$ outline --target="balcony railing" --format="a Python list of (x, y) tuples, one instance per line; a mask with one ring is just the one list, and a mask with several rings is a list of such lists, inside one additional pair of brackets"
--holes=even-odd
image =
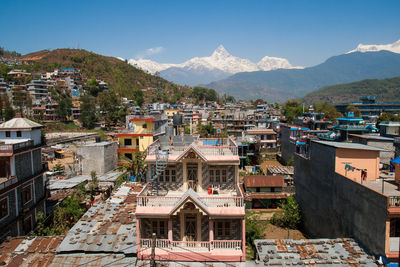
[(1, 144), (0, 147), (0, 153), (3, 152), (14, 153), (25, 150), (25, 149), (30, 148), (34, 146), (34, 144), (33, 140), (29, 140), (27, 141), (14, 144)]
[(400, 207), (400, 196), (392, 196), (388, 197), (390, 198), (389, 206), (392, 207)]
[(13, 176), (11, 178), (0, 184), (0, 190), (1, 190), (10, 186), (13, 184), (17, 183), (18, 181), (17, 177)]
[[(148, 184), (145, 187), (137, 197), (137, 207), (172, 207), (180, 200), (182, 196), (145, 196), (149, 190)], [(200, 200), (208, 207), (219, 207), (223, 208), (234, 207), (244, 207), (243, 196), (240, 190), (238, 184), (236, 187), (236, 192), (237, 196), (208, 196), (204, 197), (200, 196)]]
[[(190, 251), (204, 252), (212, 250), (242, 250), (242, 240), (225, 240), (203, 241), (173, 241), (166, 239), (157, 239), (155, 247), (168, 250), (175, 251), (179, 250), (183, 252), (192, 252)], [(141, 249), (152, 248), (152, 239), (140, 239), (140, 243)]]

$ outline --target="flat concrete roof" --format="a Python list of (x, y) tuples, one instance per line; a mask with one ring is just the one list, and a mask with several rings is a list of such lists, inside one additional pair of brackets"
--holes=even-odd
[(361, 144), (356, 143), (338, 142), (326, 141), (316, 140), (312, 140), (312, 142), (318, 143), (324, 145), (333, 147), (337, 148), (352, 149), (364, 150), (379, 151), (387, 151), (387, 150), (380, 148), (375, 147)]
[(369, 135), (353, 134), (349, 134), (350, 136), (354, 136), (359, 138), (371, 140), (388, 141), (392, 141), (393, 143), (394, 139), (394, 138), (385, 137), (377, 135)]

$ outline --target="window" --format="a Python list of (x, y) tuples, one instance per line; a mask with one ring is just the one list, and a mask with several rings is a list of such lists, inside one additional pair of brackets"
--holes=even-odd
[(22, 192), (22, 201), (23, 205), (24, 205), (31, 201), (32, 199), (32, 184), (30, 184), (28, 185), (23, 188), (21, 194)]
[(165, 236), (167, 232), (167, 221), (163, 220), (153, 220), (152, 223), (152, 233), (154, 233), (159, 237)]
[(176, 171), (175, 167), (170, 167), (166, 169), (165, 170), (159, 177), (159, 182), (176, 182)]
[(143, 124), (142, 128), (147, 128), (147, 124)]
[(132, 144), (132, 139), (124, 139), (124, 146), (131, 146)]
[(209, 170), (210, 182), (210, 183), (217, 184), (226, 183), (227, 181), (227, 172), (226, 168), (212, 168)]
[(6, 131), (6, 137), (11, 137), (11, 135), (10, 131)]
[(138, 148), (139, 144), (139, 139), (136, 139), (136, 145)]
[(130, 160), (132, 160), (132, 154), (130, 153), (125, 153), (124, 156)]
[(24, 219), (23, 224), (23, 229), (25, 234), (28, 234), (32, 229), (32, 216), (28, 216), (28, 217)]
[(231, 221), (229, 220), (219, 220), (218, 222), (217, 220), (215, 224), (216, 228), (216, 236), (224, 237), (232, 235), (231, 234)]
[(1, 199), (0, 202), (0, 220), (8, 216), (8, 197)]
[(17, 137), (21, 137), (22, 135), (21, 131), (17, 131), (16, 133)]

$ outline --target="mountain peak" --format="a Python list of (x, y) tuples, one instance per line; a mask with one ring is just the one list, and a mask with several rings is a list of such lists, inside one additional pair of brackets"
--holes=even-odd
[(227, 57), (225, 56), (230, 56), (230, 54), (225, 48), (223, 45), (219, 45), (215, 51), (213, 52), (212, 56), (219, 55), (223, 56)]
[(400, 40), (397, 40), (396, 42), (389, 44), (360, 44), (354, 49), (345, 53), (347, 54), (355, 52), (374, 52), (384, 50), (390, 51), (396, 53), (400, 53)]

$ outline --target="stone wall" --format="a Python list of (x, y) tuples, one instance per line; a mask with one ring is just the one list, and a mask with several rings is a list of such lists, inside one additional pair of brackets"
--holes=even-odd
[(36, 174), (42, 171), (42, 164), (41, 149), (37, 149), (32, 151), (33, 158), (33, 162), (34, 172)]
[(387, 207), (387, 198), (383, 195), (368, 188), (345, 177), (335, 173), (335, 148), (315, 143), (311, 143), (311, 159), (306, 159), (298, 155), (295, 158), (295, 174), (296, 198), (301, 208), (303, 216), (303, 223), (305, 231), (312, 237), (317, 238), (328, 238), (351, 237), (359, 241), (370, 252), (376, 254), (385, 254), (385, 242)]
[(30, 151), (28, 152), (22, 153), (15, 156), (15, 167), (16, 175), (19, 181), (21, 181), (33, 175), (32, 172), (31, 152)]

